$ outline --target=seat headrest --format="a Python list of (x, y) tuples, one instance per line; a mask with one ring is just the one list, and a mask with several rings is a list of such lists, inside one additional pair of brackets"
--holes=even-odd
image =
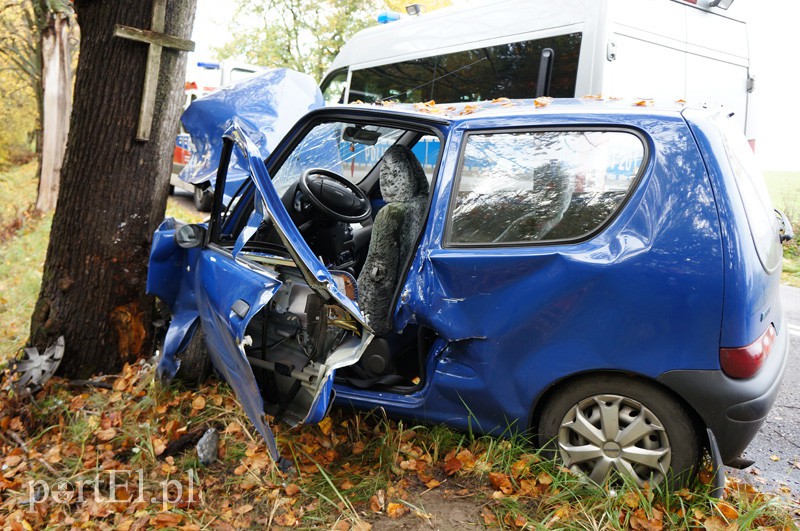
[(417, 158), (408, 147), (400, 145), (392, 145), (384, 154), (379, 177), (381, 193), (385, 202), (404, 202), (428, 193), (428, 183), (422, 167)]

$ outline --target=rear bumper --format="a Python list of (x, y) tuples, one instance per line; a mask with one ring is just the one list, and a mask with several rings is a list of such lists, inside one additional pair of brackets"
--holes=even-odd
[(789, 334), (785, 322), (766, 363), (754, 377), (740, 380), (727, 377), (721, 370), (682, 370), (670, 371), (661, 375), (658, 380), (679, 395), (695, 410), (707, 427), (712, 430), (718, 443), (722, 460), (726, 465), (738, 458), (759, 430), (776, 398), (782, 381), (788, 357)]

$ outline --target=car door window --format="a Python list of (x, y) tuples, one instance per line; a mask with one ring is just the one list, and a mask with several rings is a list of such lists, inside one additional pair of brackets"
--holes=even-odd
[(451, 207), (448, 243), (456, 245), (500, 245), (563, 241), (577, 241), (589, 237), (606, 224), (622, 204), (641, 171), (645, 158), (645, 146), (638, 135), (627, 131), (536, 131), (469, 134), (462, 157), (456, 190)]

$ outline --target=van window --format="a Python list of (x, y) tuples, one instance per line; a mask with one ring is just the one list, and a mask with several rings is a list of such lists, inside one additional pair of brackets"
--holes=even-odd
[(515, 99), (535, 97), (539, 67), (543, 49), (550, 48), (555, 52), (549, 95), (555, 97), (574, 97), (581, 40), (581, 32), (542, 39), (518, 42), (430, 57), (358, 70), (352, 72), (349, 101), (359, 100), (370, 103), (390, 99), (402, 102), (417, 102), (433, 100), (439, 103), (466, 101), (480, 101), (503, 97)]
[(321, 85), (321, 89), (326, 105), (343, 103), (347, 79), (347, 69), (345, 68), (332, 73), (325, 79)]
[(724, 144), (744, 208), (755, 247), (764, 268), (769, 272), (781, 266), (782, 249), (778, 235), (778, 221), (762, 174), (754, 155), (741, 131), (732, 120), (726, 119), (722, 126)]
[(457, 245), (516, 244), (580, 240), (590, 236), (607, 223), (624, 201), (641, 171), (645, 158), (644, 144), (637, 135), (623, 131), (539, 131), (469, 135), (461, 163), (456, 194), (452, 202), (448, 242)]

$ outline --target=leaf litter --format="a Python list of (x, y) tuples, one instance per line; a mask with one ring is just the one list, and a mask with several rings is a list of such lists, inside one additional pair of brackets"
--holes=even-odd
[[(365, 531), (371, 529), (460, 529), (470, 526), (522, 529), (592, 528), (646, 530), (681, 528), (720, 530), (747, 528), (796, 530), (787, 507), (742, 481), (730, 480), (724, 501), (709, 498), (710, 486), (701, 484), (673, 493), (624, 485), (616, 487), (591, 485), (549, 460), (520, 434), (504, 439), (461, 433), (439, 426), (411, 425), (376, 414), (336, 411), (317, 425), (289, 429), (276, 424), (275, 432), (284, 456), (294, 461), (297, 475), (287, 476), (270, 459), (263, 441), (255, 434), (228, 386), (212, 380), (194, 391), (176, 386), (164, 389), (152, 383), (153, 368), (142, 362), (126, 366), (108, 388), (77, 388), (55, 377), (29, 400), (15, 395), (6, 384), (0, 392), (0, 528), (18, 531), (48, 527), (62, 529), (185, 529), (310, 528)], [(218, 435), (217, 459), (207, 466), (199, 461), (193, 442), (213, 427)]]

